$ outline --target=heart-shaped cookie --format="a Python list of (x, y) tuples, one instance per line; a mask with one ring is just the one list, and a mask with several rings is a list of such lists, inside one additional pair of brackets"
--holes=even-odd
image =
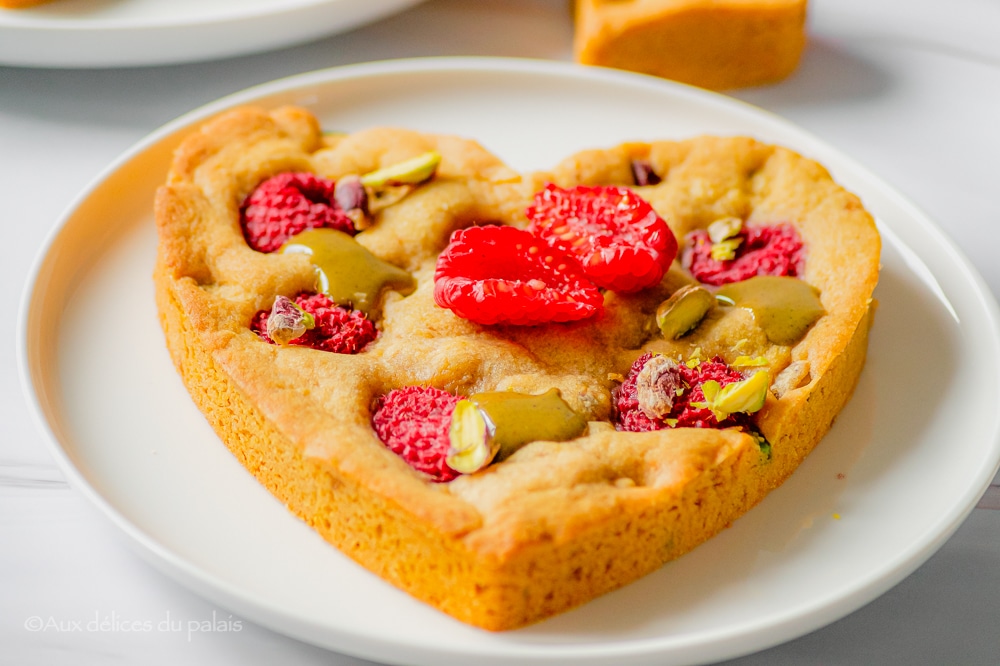
[(641, 577), (719, 532), (782, 483), (823, 436), (852, 393), (865, 358), (881, 245), (874, 223), (856, 197), (839, 187), (821, 166), (785, 149), (746, 138), (704, 137), (580, 152), (545, 173), (518, 174), (472, 140), (386, 128), (326, 135), (306, 110), (240, 108), (213, 119), (181, 144), (155, 204), (160, 243), (154, 277), (160, 318), (171, 355), (192, 397), (231, 452), (287, 507), (355, 561), (402, 589), (464, 622), (493, 630), (512, 629), (553, 615)]

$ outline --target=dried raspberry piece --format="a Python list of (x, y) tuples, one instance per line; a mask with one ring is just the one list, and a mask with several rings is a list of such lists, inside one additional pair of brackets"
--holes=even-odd
[[(354, 354), (362, 350), (377, 337), (378, 332), (373, 323), (360, 312), (339, 306), (325, 294), (312, 294), (304, 292), (295, 297), (295, 303), (314, 318), (315, 326), (299, 337), (292, 340), (287, 344), (312, 348), (318, 350), (344, 354)], [(267, 342), (274, 343), (267, 334), (267, 324), (270, 314), (270, 310), (262, 310), (256, 313), (251, 323), (251, 329)]]
[(434, 482), (448, 482), (460, 474), (448, 466), (445, 461), (450, 448), (449, 427), (455, 406), (462, 398), (432, 387), (411, 386), (399, 389), (395, 389), (380, 397), (376, 402), (372, 417), (373, 428), (383, 443), (415, 469), (429, 475)]
[(615, 397), (618, 414), (618, 430), (638, 432), (656, 430), (672, 427), (726, 428), (736, 426), (751, 431), (753, 425), (750, 415), (742, 412), (730, 414), (720, 422), (709, 408), (691, 406), (705, 401), (702, 385), (711, 379), (723, 386), (745, 379), (742, 374), (729, 366), (719, 357), (701, 362), (693, 367), (678, 362), (676, 369), (681, 375), (682, 387), (679, 395), (674, 395), (671, 411), (661, 418), (651, 418), (641, 409), (638, 394), (638, 377), (644, 366), (655, 355), (647, 353), (638, 358), (633, 364), (623, 383), (618, 389)]
[(714, 259), (711, 254), (712, 242), (706, 230), (697, 230), (687, 235), (685, 249), (682, 256), (682, 263), (700, 282), (716, 286), (744, 280), (757, 275), (798, 277), (803, 273), (805, 257), (804, 245), (795, 227), (790, 224), (744, 226), (733, 239), (740, 239), (733, 259), (721, 261)]
[(278, 249), (288, 238), (309, 228), (334, 228), (352, 235), (356, 233), (352, 220), (335, 201), (335, 182), (309, 173), (287, 172), (272, 177), (264, 181), (246, 198), (241, 209), (241, 224), (246, 242), (255, 250), (262, 252), (272, 252)]
[(600, 287), (623, 293), (633, 292), (658, 284), (677, 254), (677, 241), (669, 228), (648, 203), (628, 188), (609, 186), (590, 187), (580, 186), (567, 190), (550, 183), (535, 195), (534, 204), (527, 209), (526, 214), (531, 223), (528, 230), (577, 258), (590, 279)]
[(582, 269), (572, 256), (549, 246), (528, 232), (512, 227), (493, 225), (455, 231), (447, 248), (438, 257), (435, 274), (435, 301), (439, 306), (450, 309), (461, 317), (482, 324), (501, 323), (527, 325), (578, 320), (593, 316), (603, 309), (603, 295), (584, 275)]

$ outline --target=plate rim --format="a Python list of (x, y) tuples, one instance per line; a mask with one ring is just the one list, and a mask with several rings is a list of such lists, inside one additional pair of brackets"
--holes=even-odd
[[(205, 23), (217, 23), (268, 14), (274, 11), (262, 6), (257, 7), (250, 11), (242, 10), (234, 4), (231, 10), (204, 14), (201, 18), (190, 16), (172, 16), (161, 19), (140, 16), (113, 18), (81, 19), (70, 14), (62, 15), (41, 16), (31, 12), (31, 8), (0, 11), (0, 28), (16, 30), (48, 30), (72, 32), (78, 31), (85, 32), (104, 30), (141, 29), (188, 26)], [(274, 5), (292, 11), (306, 7), (328, 4), (339, 0), (268, 0)]]
[[(0, 9), (0, 65), (34, 68), (67, 68), (71, 69), (155, 66), (204, 61), (277, 49), (346, 31), (424, 2), (420, 0), (278, 0), (269, 0), (267, 5), (245, 8), (234, 2), (227, 10), (200, 15), (148, 17), (139, 16), (87, 19), (66, 15), (39, 17), (34, 8)], [(296, 29), (290, 30), (286, 27), (262, 40), (241, 43), (233, 37), (246, 34), (248, 26), (259, 30), (263, 23), (296, 20)], [(326, 16), (346, 2), (352, 10), (350, 19), (325, 25), (316, 24), (315, 16)], [(199, 31), (203, 38), (196, 44), (177, 38), (177, 32)], [(67, 51), (61, 54), (47, 47), (57, 40)], [(218, 40), (228, 34), (228, 45), (219, 45)], [(141, 52), (134, 50), (137, 42), (145, 46)]]
[[(50, 229), (33, 261), (23, 288), (18, 315), (16, 349), (19, 378), (32, 417), (49, 451), (71, 483), (127, 535), (140, 556), (199, 595), (218, 601), (267, 627), (306, 642), (370, 658), (392, 661), (392, 655), (384, 652), (386, 646), (422, 652), (422, 657), (457, 659), (473, 656), (490, 664), (511, 658), (528, 659), (527, 663), (549, 663), (569, 659), (577, 663), (595, 663), (614, 657), (617, 664), (661, 656), (665, 646), (663, 637), (638, 638), (616, 643), (544, 644), (527, 643), (512, 645), (510, 653), (451, 651), (446, 646), (430, 653), (423, 647), (381, 636), (373, 645), (370, 636), (332, 631), (323, 624), (324, 633), (337, 633), (340, 647), (318, 642), (302, 626), (301, 618), (276, 617), (265, 601), (193, 565), (132, 523), (92, 486), (74, 464), (46, 416), (32, 370), (31, 308), (38, 296), (39, 279), (50, 252), (78, 208), (111, 176), (151, 147), (225, 109), (313, 85), (413, 72), (434, 73), (481, 71), (593, 79), (664, 89), (715, 106), (737, 108), (773, 123), (833, 155), (865, 179), (869, 179), (948, 254), (947, 263), (974, 287), (975, 301), (990, 327), (994, 358), (1000, 359), (1000, 307), (981, 275), (944, 231), (906, 196), (850, 157), (788, 120), (740, 100), (652, 77), (567, 63), (520, 58), (480, 57), (428, 57), (376, 61), (317, 70), (259, 84), (204, 104), (157, 128), (118, 156), (80, 191)], [(965, 519), (1000, 468), (1000, 414), (994, 420), (990, 447), (993, 470), (983, 469), (951, 510), (925, 532), (933, 535), (884, 564), (832, 600), (814, 600), (807, 612), (797, 609), (776, 620), (760, 621), (770, 632), (765, 640), (755, 635), (762, 627), (745, 623), (739, 632), (712, 637), (712, 649), (706, 653), (704, 639), (686, 639), (682, 645), (670, 647), (672, 655), (715, 659), (732, 657), (777, 645), (841, 618), (884, 593), (919, 567), (946, 542)]]

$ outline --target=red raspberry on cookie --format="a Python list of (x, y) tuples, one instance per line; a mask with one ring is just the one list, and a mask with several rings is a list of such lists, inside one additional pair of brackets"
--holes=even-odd
[(733, 244), (732, 257), (723, 259), (713, 256), (713, 242), (707, 230), (698, 230), (686, 235), (686, 247), (682, 256), (682, 264), (700, 282), (716, 286), (744, 280), (757, 275), (800, 277), (804, 271), (805, 254), (804, 245), (795, 227), (790, 224), (769, 225), (743, 225), (739, 232), (725, 241)]
[[(719, 388), (746, 380), (743, 374), (726, 364), (721, 358), (685, 363), (675, 362), (664, 356), (645, 353), (636, 360), (616, 393), (616, 404), (619, 430), (639, 432), (675, 427), (720, 428), (740, 427), (748, 431), (753, 428), (748, 412), (741, 411), (718, 415), (708, 406), (704, 387), (707, 382), (714, 382)], [(662, 366), (654, 369), (654, 365)]]
[[(301, 293), (295, 297), (294, 302), (302, 311), (311, 315), (314, 324), (300, 336), (289, 341), (288, 344), (341, 354), (353, 354), (361, 351), (378, 336), (378, 331), (370, 320), (360, 311), (352, 310), (339, 306), (325, 294)], [(266, 310), (262, 310), (256, 313), (251, 323), (251, 329), (267, 342), (275, 343), (268, 335), (268, 321), (273, 312)]]
[(377, 399), (372, 416), (372, 425), (377, 435), (388, 448), (401, 457), (413, 468), (429, 475), (432, 481), (446, 482), (458, 477), (459, 473), (447, 465), (446, 461), (450, 448), (449, 429), (453, 412), (461, 398), (439, 389), (421, 386), (411, 386), (393, 390)]
[(458, 316), (482, 324), (534, 325), (555, 322), (567, 322), (591, 317), (603, 309), (603, 295), (585, 275), (576, 259), (523, 230), (505, 226), (484, 226), (455, 231), (449, 244), (439, 256), (436, 264), (434, 298), (437, 305), (450, 309)]
[(583, 267), (587, 276), (600, 287), (623, 293), (634, 292), (658, 284), (677, 254), (677, 241), (665, 222), (648, 203), (628, 188), (612, 186), (563, 188), (550, 184), (535, 195), (534, 203), (525, 211), (530, 222), (528, 230), (555, 247), (575, 256)]
[(310, 173), (286, 172), (274, 176), (262, 182), (246, 199), (241, 208), (241, 224), (245, 240), (254, 250), (267, 253), (277, 250), (291, 237), (309, 228), (333, 228), (352, 235), (356, 233), (352, 220), (335, 201), (335, 182)]

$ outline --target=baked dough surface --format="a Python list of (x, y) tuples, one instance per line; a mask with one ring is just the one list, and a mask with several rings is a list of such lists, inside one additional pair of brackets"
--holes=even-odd
[[(161, 321), (171, 356), (193, 398), (232, 453), (288, 508), (360, 564), (413, 595), (462, 621), (493, 630), (513, 629), (563, 611), (641, 577), (719, 532), (785, 480), (827, 431), (851, 395), (865, 358), (881, 245), (874, 223), (857, 198), (839, 187), (822, 167), (785, 149), (744, 138), (701, 137), (679, 142), (639, 143), (577, 153), (545, 173), (518, 174), (472, 140), (387, 128), (324, 136), (315, 118), (300, 108), (238, 108), (206, 123), (181, 144), (155, 203), (159, 242), (154, 278)], [(664, 181), (635, 189), (665, 217), (680, 242), (686, 232), (733, 214), (758, 223), (793, 223), (808, 248), (804, 280), (819, 289), (826, 313), (794, 347), (774, 346), (740, 307), (706, 321), (687, 337), (667, 343), (659, 334), (651, 317), (660, 301), (690, 279), (676, 264), (658, 286), (627, 297), (608, 293), (603, 318), (538, 327), (480, 326), (433, 304), (433, 264), (453, 230), (484, 221), (525, 227), (524, 210), (544, 183), (632, 185), (631, 160), (647, 160)], [(248, 326), (256, 311), (270, 308), (275, 297), (314, 289), (314, 271), (304, 254), (261, 254), (247, 247), (240, 230), (240, 203), (265, 178), (284, 171), (310, 171), (332, 179), (392, 165), (433, 148), (443, 156), (435, 177), (383, 212), (356, 239), (378, 256), (412, 272), (419, 284), (413, 295), (388, 294), (376, 341), (356, 356), (265, 343)], [(571, 442), (532, 442), (502, 463), (444, 484), (432, 484), (383, 445), (369, 424), (373, 401), (393, 388), (427, 384), (459, 394), (509, 389), (535, 394), (557, 386), (568, 403), (592, 422), (586, 435)], [(616, 432), (611, 425), (611, 391), (636, 357), (649, 350), (682, 356), (766, 356), (773, 378), (791, 366), (802, 386), (769, 397), (755, 420), (772, 448), (768, 455), (751, 436), (735, 431), (681, 429), (642, 433)]]

